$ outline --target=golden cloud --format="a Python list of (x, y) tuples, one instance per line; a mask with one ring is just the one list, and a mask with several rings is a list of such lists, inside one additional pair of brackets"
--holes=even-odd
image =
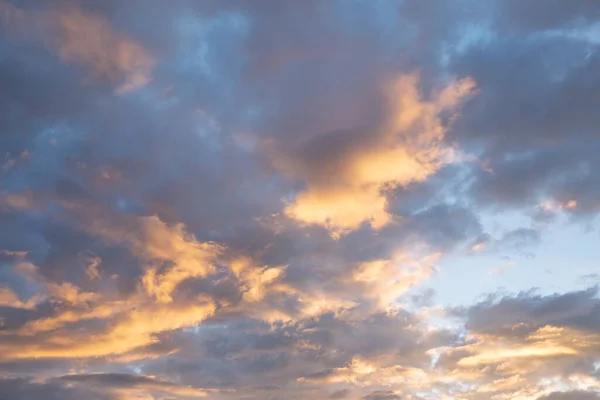
[(213, 262), (220, 253), (222, 249), (218, 244), (208, 242), (202, 243), (197, 241), (195, 237), (187, 232), (183, 224), (176, 224), (170, 227), (155, 216), (136, 218), (131, 229), (119, 224), (108, 224), (104, 221), (92, 217), (87, 228), (89, 232), (100, 236), (111, 242), (126, 244), (134, 255), (144, 262), (145, 272), (141, 280), (141, 284), (146, 293), (162, 303), (172, 303), (172, 295), (177, 286), (186, 279), (204, 277), (215, 271)]
[[(446, 129), (440, 116), (442, 112), (456, 113), (457, 106), (469, 95), (474, 92), (475, 82), (469, 78), (452, 82), (429, 101), (422, 98), (418, 91), (419, 78), (417, 74), (400, 75), (385, 88), (384, 93), (388, 101), (387, 118), (367, 137), (345, 146), (336, 146), (330, 160), (323, 161), (318, 170), (307, 173), (302, 171), (315, 168), (293, 154), (280, 158), (276, 165), (290, 176), (303, 178), (307, 188), (298, 194), (285, 208), (286, 215), (306, 224), (320, 224), (340, 234), (357, 228), (366, 221), (376, 230), (390, 223), (390, 216), (386, 210), (387, 200), (382, 190), (405, 185), (415, 181), (422, 181), (436, 171), (447, 161), (453, 152), (442, 144)], [(329, 179), (323, 179), (320, 175), (326, 175)]]
[[(111, 304), (107, 303), (90, 310), (81, 312), (68, 310), (52, 318), (33, 321), (17, 332), (5, 332), (5, 334), (31, 334), (34, 340), (20, 346), (0, 345), (0, 358), (10, 359), (19, 358), (70, 358), (93, 357), (124, 353), (156, 342), (154, 334), (197, 325), (213, 313), (216, 307), (212, 302), (200, 300), (195, 304), (160, 306), (149, 304), (121, 303)], [(72, 331), (70, 335), (65, 335), (58, 329), (66, 324), (91, 319), (103, 319), (114, 316), (114, 325), (106, 332), (91, 333)], [(42, 341), (36, 340), (34, 335), (49, 330)]]
[[(200, 243), (180, 225), (168, 226), (155, 216), (121, 220), (119, 224), (111, 223), (110, 218), (105, 219), (93, 217), (87, 229), (105, 239), (127, 245), (133, 254), (145, 263), (145, 269), (136, 292), (126, 298), (116, 298), (115, 294), (87, 292), (70, 282), (57, 283), (48, 281), (40, 275), (36, 266), (26, 262), (18, 262), (14, 268), (16, 272), (41, 286), (40, 295), (22, 303), (8, 287), (0, 289), (0, 302), (11, 306), (32, 307), (45, 297), (62, 306), (55, 309), (54, 315), (30, 321), (17, 330), (4, 330), (1, 335), (29, 338), (22, 346), (0, 345), (0, 358), (58, 357), (75, 358), (122, 354), (155, 342), (156, 333), (195, 326), (214, 313), (216, 306), (213, 300), (203, 296), (181, 302), (174, 302), (172, 296), (179, 283), (188, 278), (202, 277), (214, 271), (213, 261), (221, 249), (212, 243)], [(95, 331), (71, 330), (72, 325), (78, 322), (91, 320), (102, 321), (105, 327)], [(67, 336), (64, 331), (71, 332)]]
[(37, 302), (37, 298), (33, 297), (26, 301), (22, 301), (19, 297), (10, 287), (4, 286), (0, 286), (0, 307), (10, 307), (17, 308), (30, 309), (34, 308)]
[(431, 254), (424, 257), (415, 259), (403, 253), (399, 253), (393, 258), (389, 260), (382, 259), (361, 263), (358, 268), (353, 274), (353, 281), (363, 285), (362, 294), (377, 300), (378, 306), (384, 308), (388, 307), (410, 288), (429, 277), (433, 272), (433, 264), (441, 257), (440, 253)]
[(232, 261), (229, 268), (240, 283), (240, 287), (243, 292), (243, 299), (245, 302), (252, 303), (258, 302), (264, 298), (270, 289), (274, 287), (279, 279), (283, 274), (285, 270), (284, 266), (270, 268), (264, 267), (259, 267), (255, 266), (251, 259), (247, 257), (241, 257)]

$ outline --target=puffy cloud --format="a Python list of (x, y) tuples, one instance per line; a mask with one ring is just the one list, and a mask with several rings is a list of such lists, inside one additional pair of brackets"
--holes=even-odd
[[(582, 257), (556, 257), (545, 229), (563, 230), (557, 222), (590, 221), (597, 211), (597, 9), (590, 2), (442, 1), (319, 2), (315, 1), (155, 1), (56, 2), (0, 0), (0, 353), (0, 398), (37, 399), (292, 399), (448, 399), (479, 400), (595, 398), (598, 391), (598, 299), (595, 289), (582, 290), (518, 265), (507, 284), (525, 288), (541, 285), (540, 294), (562, 284), (560, 294), (491, 295), (473, 304), (449, 306), (494, 288), (498, 278), (484, 281), (479, 273), (506, 253), (523, 252), (533, 246), (549, 260), (544, 268), (591, 275)], [(570, 248), (585, 237), (553, 238)]]
[(364, 222), (368, 222), (375, 228), (380, 228), (390, 222), (390, 216), (387, 211), (387, 200), (382, 191), (425, 179), (439, 168), (445, 160), (442, 142), (446, 128), (443, 124), (439, 114), (445, 111), (454, 112), (461, 100), (472, 92), (475, 84), (468, 78), (450, 84), (430, 100), (423, 100), (417, 91), (418, 75), (403, 75), (386, 84), (385, 93), (388, 103), (387, 115), (382, 123), (371, 132), (357, 137), (345, 131), (316, 137), (303, 144), (290, 155), (277, 161), (278, 167), (291, 176), (304, 180), (307, 188), (296, 195), (294, 199), (285, 209), (286, 214), (304, 223), (323, 225), (342, 232), (358, 228)]
[[(595, 160), (591, 155), (597, 144), (597, 138), (592, 127), (597, 121), (592, 111), (597, 101), (589, 90), (598, 84), (589, 72), (598, 64), (598, 56), (594, 42), (590, 42), (585, 35), (570, 35), (568, 26), (547, 27), (546, 30), (523, 33), (519, 38), (495, 38), (488, 42), (470, 47), (456, 57), (450, 68), (457, 73), (467, 73), (477, 81), (480, 92), (477, 102), (471, 102), (463, 111), (463, 116), (449, 136), (480, 155), (482, 164), (475, 166), (470, 194), (482, 206), (495, 208), (500, 204), (515, 207), (533, 207), (539, 204), (560, 204), (565, 211), (575, 214), (596, 213), (597, 207), (592, 194), (597, 186), (592, 170)], [(519, 59), (518, 65), (510, 61)], [(548, 63), (549, 58), (556, 62)]]
[(468, 318), (467, 327), (472, 330), (483, 333), (504, 332), (512, 332), (514, 327), (519, 328), (519, 332), (530, 332), (547, 325), (560, 326), (571, 326), (584, 329), (598, 330), (598, 326), (595, 316), (598, 311), (598, 301), (595, 288), (582, 291), (545, 296), (523, 293), (515, 297), (505, 297), (497, 299), (492, 297), (484, 302), (472, 306), (467, 312)]

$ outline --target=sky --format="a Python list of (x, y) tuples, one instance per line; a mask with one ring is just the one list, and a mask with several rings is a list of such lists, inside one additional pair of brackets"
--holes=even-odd
[(600, 1), (587, 0), (0, 0), (0, 400), (327, 400), (600, 400), (600, 247), (598, 221), (600, 205)]

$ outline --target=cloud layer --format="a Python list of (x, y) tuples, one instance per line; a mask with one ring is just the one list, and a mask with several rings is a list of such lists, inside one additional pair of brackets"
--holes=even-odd
[(0, 1), (0, 399), (162, 399), (330, 399), (593, 400), (600, 394), (600, 304), (596, 266), (585, 267), (594, 256), (576, 250), (598, 233), (594, 223), (599, 208), (598, 117), (600, 6), (590, 1), (374, 1), (188, 1)]

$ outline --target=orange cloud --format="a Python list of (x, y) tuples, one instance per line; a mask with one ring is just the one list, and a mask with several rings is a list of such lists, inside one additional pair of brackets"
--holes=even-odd
[(242, 257), (233, 261), (230, 266), (232, 272), (240, 282), (242, 291), (244, 292), (243, 297), (244, 301), (252, 303), (257, 302), (263, 299), (267, 293), (284, 273), (286, 267), (279, 267), (269, 268), (265, 267), (261, 268), (256, 267), (249, 258)]
[(124, 94), (146, 85), (151, 81), (151, 71), (155, 60), (144, 47), (126, 34), (116, 31), (107, 20), (97, 15), (87, 14), (75, 7), (51, 9), (42, 12), (24, 10), (0, 0), (0, 23), (4, 31), (11, 35), (16, 40), (43, 43), (65, 61), (87, 69), (92, 79), (102, 79), (121, 83), (116, 90), (116, 94)]
[(71, 8), (52, 13), (48, 16), (56, 23), (57, 38), (53, 45), (64, 60), (82, 66), (91, 71), (93, 78), (121, 79), (122, 75), (126, 79), (117, 89), (117, 94), (123, 94), (147, 85), (151, 79), (151, 69), (154, 62), (149, 53), (138, 43), (129, 37), (113, 30), (108, 21), (96, 16), (84, 14), (79, 9)]
[(60, 284), (53, 282), (48, 282), (39, 272), (36, 266), (28, 262), (20, 261), (13, 266), (13, 271), (31, 282), (36, 283), (41, 285), (41, 290), (35, 295), (25, 301), (21, 301), (17, 295), (10, 287), (4, 286), (0, 286), (0, 305), (11, 307), (31, 309), (45, 299), (49, 298), (58, 303), (65, 303), (69, 305), (76, 306), (92, 302), (102, 297), (99, 294), (90, 292), (83, 292), (77, 286), (67, 282)]
[(97, 279), (101, 278), (100, 277), (99, 267), (102, 262), (102, 260), (98, 257), (91, 257), (85, 260), (87, 262), (86, 273), (87, 277), (92, 280)]
[(445, 360), (438, 371), (431, 371), (436, 381), (454, 385), (461, 388), (462, 398), (481, 398), (505, 399), (536, 400), (549, 393), (565, 390), (588, 390), (598, 388), (597, 384), (577, 374), (564, 375), (564, 371), (575, 370), (583, 358), (596, 357), (600, 342), (598, 334), (571, 328), (551, 326), (545, 326), (523, 337), (488, 334), (471, 335), (469, 344), (463, 346), (432, 349), (429, 354), (444, 354)]
[[(377, 230), (390, 222), (390, 217), (386, 209), (388, 200), (381, 190), (408, 184), (415, 181), (422, 181), (440, 168), (451, 157), (451, 151), (442, 144), (446, 129), (440, 116), (442, 112), (456, 113), (456, 109), (462, 100), (474, 91), (475, 83), (469, 78), (453, 82), (429, 101), (422, 98), (417, 89), (418, 75), (402, 75), (392, 82), (384, 90), (388, 103), (387, 117), (369, 137), (346, 146), (337, 146), (333, 151), (338, 154), (331, 154), (331, 160), (325, 161), (319, 167), (323, 169), (306, 174), (301, 171), (315, 167), (293, 155), (280, 159), (277, 165), (289, 175), (300, 177), (305, 180), (307, 188), (296, 196), (294, 200), (285, 207), (285, 214), (303, 223), (323, 225), (336, 232), (343, 233), (357, 228), (366, 221)], [(322, 179), (319, 175), (326, 175), (331, 179)]]
[[(465, 351), (469, 353), (457, 361), (457, 367), (474, 367), (502, 363), (505, 370), (511, 369), (511, 365), (516, 368), (527, 367), (526, 362), (548, 358), (580, 355), (589, 348), (593, 348), (600, 343), (600, 339), (597, 335), (585, 333), (579, 330), (550, 326), (545, 326), (528, 335), (523, 339), (500, 338), (488, 335), (475, 335), (476, 343), (464, 346), (450, 351)], [(514, 373), (523, 373), (527, 371), (514, 369)]]
[[(75, 358), (122, 354), (154, 343), (156, 333), (198, 325), (216, 311), (216, 305), (212, 299), (202, 297), (175, 302), (172, 296), (178, 285), (185, 279), (206, 276), (214, 271), (213, 261), (221, 249), (212, 243), (200, 243), (180, 225), (168, 226), (156, 217), (123, 219), (113, 224), (109, 218), (96, 218), (95, 214), (86, 227), (88, 231), (108, 240), (124, 244), (144, 263), (145, 269), (136, 292), (126, 298), (114, 298), (116, 294), (87, 292), (72, 283), (66, 282), (59, 284), (47, 281), (40, 275), (36, 266), (23, 262), (16, 264), (15, 271), (28, 279), (41, 285), (40, 296), (23, 304), (10, 289), (0, 290), (0, 302), (23, 307), (32, 307), (29, 302), (37, 302), (44, 296), (61, 305), (52, 316), (30, 321), (17, 330), (3, 330), (2, 335), (14, 335), (31, 338), (19, 346), (0, 346), (0, 358), (58, 357)], [(70, 330), (73, 323), (90, 320), (103, 321), (105, 327), (96, 331)], [(67, 336), (62, 331), (71, 332)], [(99, 260), (92, 260), (92, 265)]]
[(0, 286), (0, 307), (8, 307), (29, 309), (34, 308), (36, 304), (38, 299), (34, 297), (24, 302), (20, 299), (18, 295), (10, 288), (6, 286)]
[(575, 200), (570, 200), (565, 202), (561, 202), (549, 200), (543, 202), (538, 205), (539, 209), (545, 213), (556, 213), (560, 211), (569, 210), (575, 210), (578, 206), (578, 202)]
[(418, 259), (413, 259), (404, 254), (400, 254), (390, 260), (378, 260), (362, 263), (353, 275), (353, 280), (363, 285), (363, 295), (376, 299), (380, 307), (387, 308), (404, 293), (410, 288), (427, 278), (433, 273), (433, 264), (442, 255), (437, 253)]
[(8, 207), (17, 209), (34, 210), (38, 209), (34, 194), (30, 191), (26, 190), (21, 192), (7, 193), (0, 194), (0, 205), (8, 206)]
[(404, 367), (400, 365), (384, 366), (372, 361), (368, 361), (358, 357), (354, 357), (350, 363), (344, 367), (331, 369), (307, 376), (298, 378), (297, 381), (301, 383), (336, 384), (350, 384), (360, 387), (384, 387), (397, 390), (399, 394), (404, 390), (410, 387), (414, 389), (425, 388), (436, 381), (436, 377), (422, 369), (411, 367)]
[[(202, 322), (215, 311), (215, 304), (200, 298), (196, 304), (160, 306), (149, 304), (131, 302), (127, 303), (104, 303), (95, 308), (83, 312), (71, 311), (64, 312), (55, 317), (33, 321), (20, 330), (19, 334), (34, 334), (45, 331), (50, 331), (43, 341), (34, 340), (20, 346), (0, 345), (0, 358), (10, 359), (17, 358), (53, 358), (57, 357), (70, 358), (93, 357), (124, 353), (155, 342), (156, 333), (194, 326)], [(108, 331), (96, 333), (73, 332), (69, 335), (63, 335), (57, 329), (66, 324), (89, 319), (104, 319), (112, 316), (115, 322)]]
[(205, 390), (189, 386), (185, 386), (151, 376), (137, 375), (132, 376), (128, 375), (109, 374), (95, 373), (96, 374), (74, 375), (68, 375), (57, 379), (67, 382), (71, 384), (82, 384), (96, 386), (109, 391), (117, 396), (118, 399), (148, 399), (153, 400), (155, 395), (166, 395), (169, 399), (173, 396), (184, 396), (187, 398), (197, 398), (206, 396), (210, 390)]
[[(167, 303), (172, 302), (172, 295), (178, 284), (189, 278), (204, 277), (215, 270), (213, 262), (222, 250), (217, 244), (198, 242), (195, 237), (187, 232), (183, 224), (168, 226), (156, 216), (139, 218), (134, 221), (135, 226), (133, 231), (122, 225), (108, 224), (104, 221), (92, 217), (87, 228), (90, 232), (116, 243), (126, 243), (134, 255), (144, 262), (145, 272), (141, 284), (146, 293), (156, 298), (160, 303)], [(165, 268), (165, 263), (170, 264)]]

